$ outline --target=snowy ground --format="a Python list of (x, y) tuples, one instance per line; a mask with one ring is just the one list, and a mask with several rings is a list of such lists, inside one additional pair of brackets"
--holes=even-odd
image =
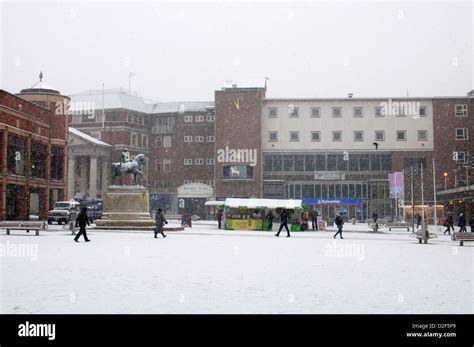
[[(75, 243), (69, 233), (57, 226), (37, 237), (28, 235), (23, 231), (16, 231), (10, 236), (0, 235), (0, 313), (474, 313), (474, 242), (468, 243), (463, 247), (438, 231), (439, 237), (422, 246), (405, 231), (378, 234), (346, 231), (344, 240), (333, 240), (333, 231), (294, 233), (288, 240), (283, 232), (278, 239), (269, 232), (219, 231), (213, 222), (200, 222), (183, 232), (170, 233), (166, 239), (153, 239), (151, 233), (135, 232), (89, 231), (91, 243)], [(347, 229), (367, 230), (362, 226), (346, 225)]]

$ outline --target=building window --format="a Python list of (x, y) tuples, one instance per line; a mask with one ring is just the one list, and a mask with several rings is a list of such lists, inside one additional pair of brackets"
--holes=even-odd
[(214, 158), (209, 158), (206, 160), (206, 164), (209, 165), (214, 165)]
[(466, 152), (457, 152), (457, 163), (462, 164), (466, 163), (467, 159), (466, 154)]
[(376, 106), (378, 107), (375, 107), (374, 112), (375, 110), (375, 117), (384, 117), (385, 113), (384, 107), (380, 106)]
[(169, 159), (164, 159), (163, 162), (163, 172), (168, 173), (172, 172), (171, 171), (171, 160)]
[(142, 135), (142, 147), (144, 148), (148, 148), (148, 136), (144, 135)]
[(163, 147), (168, 148), (172, 147), (171, 146), (171, 136), (168, 135), (163, 137)]
[(204, 122), (204, 116), (200, 115), (197, 115), (195, 118), (195, 122)]
[(215, 142), (215, 137), (213, 136), (207, 136), (206, 138), (206, 142), (211, 142), (209, 143)]
[(385, 141), (385, 131), (375, 131), (375, 141)]
[(336, 142), (342, 141), (343, 136), (342, 131), (333, 131), (332, 134), (332, 140)]
[(277, 118), (278, 116), (278, 108), (274, 107), (269, 107), (268, 110), (268, 117), (271, 118)]
[(160, 159), (156, 159), (155, 162), (155, 169), (157, 173), (161, 173), (162, 171), (162, 160)]
[(342, 108), (340, 107), (332, 107), (332, 117), (334, 118), (338, 118), (342, 117)]
[(191, 115), (187, 115), (185, 116), (184, 117), (184, 122), (192, 122), (193, 120), (193, 116)]
[(189, 142), (187, 143), (193, 142), (193, 137), (191, 136), (184, 136), (184, 142)]
[(455, 105), (455, 113), (456, 117), (466, 117), (467, 115), (467, 104), (457, 104), (459, 105)]
[(207, 179), (206, 184), (212, 187), (214, 187), (214, 180), (208, 180)]
[(421, 106), (419, 109), (419, 116), (422, 117), (427, 117), (427, 107), (425, 106)]
[(63, 179), (64, 169), (63, 170), (64, 164), (64, 150), (62, 147), (52, 146), (51, 149), (51, 169), (50, 167), (51, 174), (51, 178), (56, 180), (60, 180)]
[(138, 146), (138, 134), (136, 133), (131, 133), (131, 146), (139, 147)]
[(310, 112), (312, 118), (320, 118), (321, 116), (321, 111), (320, 107), (311, 107)]
[(428, 131), (426, 130), (418, 130), (417, 133), (417, 137), (418, 141), (427, 141), (428, 139)]
[(192, 165), (193, 163), (193, 159), (189, 159), (185, 158), (184, 161), (184, 165)]
[(204, 136), (195, 136), (195, 142), (204, 142)]
[(297, 131), (291, 131), (290, 130), (289, 135), (290, 142), (299, 142), (299, 132)]
[(364, 139), (364, 135), (363, 131), (354, 131), (353, 133), (354, 141), (363, 141)]
[(194, 180), (194, 183), (198, 183), (203, 184), (203, 180)]
[(215, 120), (215, 116), (212, 114), (208, 114), (207, 117), (207, 122), (214, 122)]
[(46, 168), (47, 150), (47, 146), (41, 142), (32, 141), (31, 144), (30, 160), (31, 170), (31, 176), (38, 178), (46, 178)]
[(356, 117), (363, 117), (364, 113), (363, 115), (363, 107), (354, 107), (353, 112), (353, 116)]
[(396, 133), (396, 140), (399, 141), (406, 141), (407, 139), (407, 132), (404, 130), (397, 130)]
[(133, 123), (133, 116), (129, 114), (127, 116), (127, 122), (129, 123)]
[(278, 132), (276, 131), (271, 131), (267, 134), (269, 134), (269, 142), (277, 142), (278, 140)]
[(162, 147), (163, 145), (163, 140), (162, 136), (157, 136), (155, 139), (155, 146), (158, 147)]
[(24, 175), (25, 151), (26, 144), (26, 140), (22, 137), (16, 136), (9, 134), (7, 141), (8, 141), (7, 146), (7, 170), (9, 174)]
[(294, 118), (298, 118), (299, 116), (299, 107), (295, 107), (291, 105), (290, 104), (289, 111), (289, 117)]
[(313, 142), (317, 142), (321, 141), (321, 132), (319, 131), (312, 131), (311, 134), (311, 141)]
[(199, 159), (195, 159), (194, 163), (196, 164), (194, 165), (203, 165), (204, 163), (204, 159), (200, 158)]
[(468, 129), (466, 128), (456, 128), (455, 131), (456, 136), (456, 140), (468, 140)]

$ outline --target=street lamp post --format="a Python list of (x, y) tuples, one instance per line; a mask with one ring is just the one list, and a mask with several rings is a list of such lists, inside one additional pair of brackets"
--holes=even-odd
[(447, 179), (448, 173), (446, 172), (443, 173), (444, 179), (444, 190), (447, 190)]

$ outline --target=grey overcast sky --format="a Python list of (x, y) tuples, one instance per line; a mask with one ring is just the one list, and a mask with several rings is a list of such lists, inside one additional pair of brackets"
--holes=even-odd
[(38, 2), (34, 3), (6, 1), (0, 3), (1, 19), (0, 88), (15, 93), (37, 82), (40, 69), (44, 74), (44, 82), (58, 89), (65, 95), (91, 89), (123, 87), (128, 88), (129, 72), (135, 73), (131, 80), (131, 89), (151, 99), (162, 101), (213, 100), (215, 90), (220, 89), (224, 80), (269, 77), (267, 97), (307, 97), (346, 96), (349, 91), (356, 96), (407, 96), (421, 96), (464, 95), (473, 88), (473, 2), (424, 2), (420, 3), (332, 2), (180, 2)]

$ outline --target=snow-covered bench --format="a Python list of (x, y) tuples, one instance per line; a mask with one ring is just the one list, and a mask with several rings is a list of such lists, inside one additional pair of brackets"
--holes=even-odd
[(423, 243), (427, 244), (429, 239), (436, 238), (437, 238), (437, 235), (433, 233), (430, 233), (426, 230), (421, 230), (423, 231), (418, 231), (411, 234), (410, 233), (410, 237), (414, 237), (417, 238), (420, 244), (423, 242)]
[(410, 225), (408, 223), (402, 222), (390, 222), (392, 223), (387, 223), (387, 226), (391, 232), (392, 228), (407, 229), (408, 232), (410, 229)]
[(25, 230), (29, 233), (30, 230), (35, 230), (35, 235), (39, 237), (39, 231), (47, 229), (47, 224), (44, 222), (21, 221), (20, 221), (2, 221), (4, 222), (0, 222), (0, 229), (5, 229), (6, 231), (6, 235), (10, 235), (10, 231), (13, 230)]
[(458, 241), (460, 242), (460, 246), (463, 246), (464, 241), (474, 241), (474, 233), (460, 232), (454, 232), (451, 238), (454, 241)]

